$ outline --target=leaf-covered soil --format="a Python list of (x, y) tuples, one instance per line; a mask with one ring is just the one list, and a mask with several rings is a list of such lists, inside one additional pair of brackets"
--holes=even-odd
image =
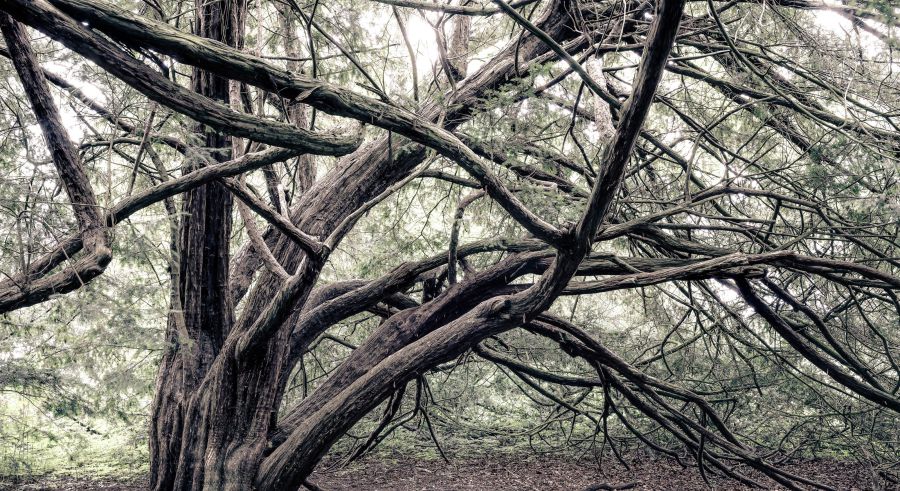
[[(453, 459), (449, 464), (441, 460), (386, 459), (382, 456), (378, 459), (368, 459), (342, 467), (323, 465), (308, 481), (325, 490), (396, 490), (400, 491), (449, 490), (498, 490), (582, 491), (592, 486), (607, 485), (613, 488), (625, 485), (638, 490), (734, 490), (750, 488), (735, 481), (708, 474), (709, 487), (695, 466), (684, 469), (677, 463), (667, 459), (631, 458), (630, 471), (611, 459), (604, 459), (601, 470), (596, 461), (579, 461), (546, 457), (515, 458), (504, 456), (467, 460)], [(790, 464), (782, 467), (791, 473), (821, 482), (839, 490), (873, 489), (872, 470), (850, 463), (831, 460), (817, 460)], [(780, 489), (776, 484), (755, 472), (745, 472), (768, 489)]]
[[(696, 468), (682, 468), (674, 461), (649, 458), (630, 459), (631, 469), (626, 469), (615, 461), (605, 459), (601, 468), (594, 462), (547, 457), (526, 457), (496, 456), (473, 459), (453, 459), (450, 464), (443, 461), (386, 457), (382, 454), (344, 466), (332, 462), (323, 464), (309, 480), (316, 487), (329, 491), (346, 490), (387, 490), (410, 491), (441, 490), (532, 490), (549, 491), (554, 490), (581, 491), (600, 484), (612, 487), (595, 489), (613, 489), (624, 485), (637, 490), (736, 490), (749, 488), (734, 481), (708, 474), (710, 486), (706, 484)], [(871, 470), (851, 463), (832, 460), (794, 462), (783, 467), (791, 473), (815, 480), (839, 490), (875, 489)], [(0, 489), (76, 491), (137, 490), (146, 489), (146, 479), (94, 478), (83, 476), (34, 478), (14, 483), (0, 479)], [(781, 489), (772, 482), (749, 470), (748, 474), (769, 489)]]
[(142, 478), (117, 478), (113, 476), (98, 478), (80, 475), (54, 475), (54, 476), (20, 478), (15, 479), (0, 477), (0, 490), (45, 491), (130, 491), (145, 490), (147, 486), (147, 480)]

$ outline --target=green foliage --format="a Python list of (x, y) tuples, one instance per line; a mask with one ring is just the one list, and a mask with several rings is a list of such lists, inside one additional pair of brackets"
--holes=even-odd
[[(882, 140), (844, 128), (862, 120), (884, 130), (895, 123), (872, 115), (900, 107), (892, 51), (830, 32), (808, 11), (737, 2), (724, 11), (738, 41), (783, 78), (762, 82), (756, 74), (736, 73), (691, 43), (679, 44), (675, 54), (700, 71), (764, 93), (784, 92), (848, 119), (848, 125), (828, 124), (784, 104), (724, 92), (690, 77), (666, 74), (644, 130), (681, 159), (644, 140), (639, 141), (613, 215), (619, 224), (681, 206), (697, 193), (721, 185), (789, 195), (803, 202), (736, 194), (657, 216), (651, 221), (672, 238), (750, 254), (784, 249), (812, 257), (850, 258), (862, 265), (896, 272), (896, 223), (900, 208), (895, 149), (885, 153)], [(0, 476), (23, 476), (57, 472), (95, 475), (145, 472), (147, 463), (147, 418), (169, 310), (169, 217), (159, 203), (115, 227), (112, 265), (99, 279), (71, 294), (0, 317)], [(748, 309), (723, 276), (714, 280), (670, 282), (645, 288), (560, 298), (550, 312), (577, 325), (647, 374), (702, 394), (748, 446), (803, 457), (841, 457), (885, 464), (897, 460), (898, 422), (892, 413), (845, 394)], [(376, 451), (434, 457), (494, 452), (608, 456), (611, 448), (634, 451), (645, 445), (631, 431), (636, 428), (664, 447), (679, 447), (679, 441), (610, 387), (566, 387), (521, 375), (468, 352), (409, 383), (392, 430)], [(574, 75), (547, 90), (536, 91), (568, 67), (552, 61), (534, 66), (514, 82), (490, 90), (469, 109), (475, 115), (456, 130), (488, 146), (495, 158), (486, 164), (530, 210), (562, 229), (580, 219), (592, 177), (602, 168), (605, 145), (587, 114), (602, 106)], [(9, 275), (43, 255), (76, 227), (28, 105), (7, 62), (0, 67), (0, 271)], [(458, 204), (477, 189), (434, 178), (416, 178), (366, 213), (329, 259), (318, 282), (377, 278), (407, 261), (446, 255)], [(370, 82), (339, 52), (350, 51), (396, 104), (420, 113), (428, 108), (412, 100), (410, 61), (389, 6), (367, 1), (317, 2), (317, 21), (340, 45), (340, 49), (314, 28), (311, 41), (318, 49), (316, 76), (372, 97)], [(868, 283), (842, 283), (801, 274), (787, 266), (768, 276), (804, 293), (803, 301), (824, 311), (840, 339), (887, 380), (897, 368), (883, 355), (897, 352), (896, 299)], [(114, 142), (124, 134), (66, 94), (53, 89), (104, 207), (122, 200), (129, 188), (136, 142)], [(140, 129), (156, 113), (155, 133), (190, 140), (193, 123), (150, 102), (85, 61), (41, 38), (36, 43), (46, 67), (65, 72), (121, 119)], [(337, 323), (315, 342), (292, 377), (282, 410), (309, 394), (383, 322), (377, 314), (363, 313)], [(597, 380), (598, 368), (572, 356), (550, 340), (518, 329), (488, 339), (481, 345), (551, 374)], [(441, 14), (401, 10), (420, 48), (419, 89), (439, 108), (455, 90), (440, 74), (432, 39)], [(460, 242), (522, 238), (526, 231), (489, 198), (472, 201), (460, 220)], [(244, 48), (287, 66), (279, 32), (280, 2), (253, 1)], [(695, 259), (707, 256), (666, 249), (635, 233), (601, 242), (594, 252), (624, 258)], [(146, 189), (195, 161), (154, 142), (137, 172), (136, 189)], [(473, 22), (472, 64), (480, 63), (509, 42), (511, 22), (494, 17)], [(608, 86), (627, 94), (639, 54), (624, 49), (604, 56)], [(335, 455), (351, 455), (380, 423), (383, 406), (359, 423), (334, 449)], [(889, 0), (855, 2), (870, 17), (895, 25), (898, 11)], [(471, 181), (457, 164), (431, 152), (420, 168)], [(266, 118), (282, 118), (284, 100), (262, 101), (257, 89), (247, 89), (247, 98)], [(528, 166), (572, 183), (580, 196), (514, 170)], [(300, 71), (312, 74), (304, 22), (292, 20), (300, 41)], [(188, 2), (162, 1), (171, 23), (184, 27)], [(796, 329), (813, 332), (808, 319), (768, 297)], [(350, 127), (344, 120), (316, 112), (316, 131)], [(494, 251), (466, 259), (478, 271), (510, 253)], [(583, 168), (583, 173), (530, 152), (535, 145)], [(167, 60), (173, 80), (188, 87), (190, 68)], [(316, 158), (319, 178), (336, 169), (335, 158)], [(865, 291), (882, 303), (864, 299), (856, 311), (846, 299)], [(404, 293), (417, 302), (423, 298), (423, 277)], [(236, 220), (233, 252), (247, 241)], [(409, 142), (393, 134), (398, 161)], [(258, 171), (246, 180), (261, 191), (266, 184)], [(275, 166), (279, 177), (291, 181), (292, 166)], [(699, 1), (690, 7), (694, 16), (708, 15)], [(684, 414), (699, 416), (696, 405), (683, 403)], [(119, 1), (119, 5), (145, 10), (143, 2)], [(385, 132), (368, 127), (367, 142)], [(529, 274), (515, 280), (522, 285), (535, 280)], [(150, 63), (152, 53), (135, 53)], [(804, 90), (788, 90), (786, 80)], [(801, 136), (808, 148), (789, 137)]]

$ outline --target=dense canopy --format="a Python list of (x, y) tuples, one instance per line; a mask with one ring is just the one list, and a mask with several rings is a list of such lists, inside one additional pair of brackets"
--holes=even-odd
[(330, 450), (355, 459), (399, 431), (423, 429), (440, 452), (440, 434), (481, 435), (506, 431), (531, 444), (624, 459), (640, 448), (746, 485), (830, 488), (781, 466), (792, 458), (823, 456), (857, 459), (886, 487), (900, 483), (900, 184), (900, 41), (899, 9), (886, 0), (637, 0), (496, 0), (492, 2), (405, 0), (0, 0), (0, 234), (0, 400), (31, 401), (56, 419), (101, 420), (107, 433), (118, 418), (147, 439), (150, 480), (153, 489), (298, 489)]

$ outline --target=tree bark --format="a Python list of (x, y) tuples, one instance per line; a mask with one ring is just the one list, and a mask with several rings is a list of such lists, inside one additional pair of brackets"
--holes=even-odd
[(5, 13), (0, 13), (0, 27), (11, 58), (40, 127), (58, 175), (69, 199), (79, 230), (79, 238), (85, 250), (81, 258), (55, 274), (48, 274), (54, 268), (39, 262), (22, 271), (19, 276), (0, 282), (0, 313), (45, 301), (53, 294), (65, 293), (78, 288), (101, 274), (112, 258), (112, 254), (102, 211), (97, 202), (90, 180), (70, 139), (52, 97), (45, 73), (39, 66), (24, 26)]
[[(232, 196), (222, 183), (212, 182), (185, 193), (182, 205), (182, 218), (176, 251), (177, 257), (173, 260), (171, 304), (166, 340), (167, 346), (157, 377), (157, 390), (153, 404), (150, 436), (151, 460), (151, 486), (155, 489), (199, 488), (202, 477), (194, 483), (190, 482), (198, 469), (202, 469), (203, 455), (189, 444), (182, 444), (188, 399), (203, 379), (220, 350), (233, 322), (233, 308), (228, 290), (229, 264), (229, 244), (232, 226)], [(245, 0), (195, 1), (195, 34), (238, 48), (242, 45), (246, 4)], [(192, 74), (192, 88), (196, 93), (226, 104), (229, 100), (228, 80), (194, 67)], [(211, 160), (221, 162), (228, 160), (231, 154), (231, 138), (201, 125), (196, 132)], [(199, 161), (190, 161), (182, 168), (185, 175), (204, 165)], [(187, 481), (175, 482), (178, 475)]]
[[(900, 401), (883, 387), (894, 380), (870, 368), (828, 332), (827, 321), (799, 303), (810, 297), (768, 282), (792, 282), (795, 274), (816, 275), (840, 286), (883, 289), (897, 311), (900, 279), (864, 262), (812, 257), (775, 247), (775, 222), (791, 223), (779, 210), (796, 206), (801, 218), (814, 211), (829, 221), (816, 195), (785, 196), (748, 176), (709, 187), (691, 171), (691, 163), (642, 127), (655, 100), (669, 106), (690, 128), (703, 128), (656, 89), (665, 70), (698, 79), (740, 104), (746, 97), (786, 111), (772, 128), (805, 152), (812, 151), (789, 109), (856, 134), (883, 137), (895, 150), (896, 132), (826, 112), (815, 96), (782, 94), (788, 80), (774, 74), (770, 95), (735, 77), (745, 71), (758, 77), (764, 59), (734, 46), (710, 1), (709, 14), (718, 26), (689, 16), (680, 37), (705, 36), (702, 27), (717, 27), (736, 62), (730, 64), (720, 46), (704, 53), (718, 58), (730, 76), (722, 80), (669, 57), (685, 0), (613, 3), (604, 15), (572, 0), (550, 0), (533, 24), (525, 2), (496, 1), (492, 8), (403, 1), (410, 7), (456, 12), (449, 50), (438, 36), (444, 70), (438, 77), (452, 88), (406, 110), (383, 93), (379, 100), (302, 74), (293, 60), (283, 69), (241, 50), (247, 0), (195, 0), (194, 36), (97, 0), (4, 0), (0, 9), (84, 56), (151, 99), (216, 129), (199, 127), (188, 144), (172, 137), (164, 141), (186, 156), (182, 177), (122, 200), (104, 215), (98, 212), (87, 177), (65, 135), (23, 29), (3, 13), (0, 22), (11, 55), (43, 129), (81, 230), (24, 272), (26, 291), (13, 282), (0, 282), (0, 312), (42, 301), (51, 293), (73, 289), (100, 272), (110, 256), (104, 228), (157, 199), (184, 192), (181, 222), (172, 238), (171, 307), (151, 426), (151, 481), (154, 489), (297, 489), (334, 442), (389, 396), (397, 403), (406, 384), (499, 332), (521, 327), (558, 342), (564, 351), (589, 361), (598, 379), (531, 372), (551, 382), (613, 389), (697, 456), (698, 464), (741, 478), (722, 462), (734, 459), (764, 472), (781, 484), (806, 481), (774, 469), (740, 443), (704, 398), (636, 370), (577, 327), (543, 312), (560, 296), (640, 288), (665, 282), (733, 278), (745, 303), (810, 364), (853, 393), (898, 412)], [(349, 280), (314, 289), (322, 266), (358, 217), (390, 193), (402, 187), (433, 151), (468, 171), (472, 180), (431, 169), (430, 176), (481, 190), (476, 193), (494, 201), (535, 238), (459, 245), (454, 223), (448, 253), (402, 264), (374, 281)], [(480, 110), (481, 100), (507, 83), (527, 82), (512, 98), (522, 100), (538, 93), (568, 109), (568, 100), (547, 93), (565, 74), (530, 93), (529, 69), (559, 58), (584, 82), (571, 108), (575, 114), (605, 124), (604, 156), (598, 168), (575, 138), (575, 115), (568, 131), (585, 162), (577, 163), (537, 142), (524, 144), (521, 153), (581, 174), (587, 186), (516, 161), (499, 143), (489, 145), (453, 132)], [(337, 322), (370, 309), (386, 319), (313, 392), (291, 408), (281, 402), (294, 367), (316, 338)], [(543, 221), (492, 171), (490, 161), (586, 204), (578, 220), (569, 226)], [(524, 31), (487, 63), (468, 75), (466, 61), (472, 14), (509, 16)], [(304, 153), (343, 156), (321, 180), (315, 182), (312, 156), (302, 155), (290, 200), (273, 168), (264, 169), (271, 207), (230, 177)], [(644, 46), (631, 93), (604, 81), (600, 65), (585, 71), (574, 55), (588, 56)], [(734, 239), (708, 245), (690, 232), (701, 223), (668, 221), (682, 212), (706, 219), (699, 206), (709, 200), (728, 229), (765, 247), (760, 253), (729, 249)], [(673, 159), (685, 177), (685, 195), (667, 201), (662, 186), (634, 190), (631, 179), (665, 160), (641, 146), (640, 137)], [(265, 234), (252, 233), (251, 244), (230, 259), (231, 192), (271, 224)], [(381, 133), (360, 149), (361, 140), (313, 133), (316, 112), (375, 125)], [(150, 51), (193, 67), (191, 91), (162, 76), (126, 50)], [(712, 199), (732, 195), (736, 204), (759, 198), (777, 201), (770, 219), (732, 214)], [(505, 258), (479, 270), (468, 267), (460, 280), (448, 267), (477, 249), (506, 252)], [(627, 236), (647, 257), (623, 258), (590, 252), (595, 243)], [(298, 57), (292, 19), (301, 7), (292, 1), (279, 6), (286, 54)], [(247, 87), (281, 109), (285, 122), (248, 113)], [(810, 318), (830, 345), (820, 343), (786, 309), (783, 301)], [(287, 148), (261, 151), (214, 166), (245, 151), (238, 137)], [(593, 114), (577, 106), (585, 88), (611, 109)], [(742, 328), (752, 325), (700, 283), (710, 297)], [(699, 424), (666, 400), (695, 404), (702, 414)], [(763, 275), (762, 264), (781, 269), (791, 276), (765, 278), (761, 286), (748, 280)], [(900, 374), (889, 344), (856, 303), (866, 323), (880, 337), (893, 370)], [(75, 268), (51, 275), (63, 257), (83, 251)], [(491, 355), (483, 357), (520, 371), (529, 368), (518, 360)], [(403, 293), (424, 279), (421, 303)], [(727, 153), (710, 132), (719, 121), (697, 136)], [(897, 262), (857, 239), (850, 240), (892, 264)], [(101, 109), (113, 125), (137, 133)], [(743, 227), (743, 223), (770, 223), (766, 230)], [(615, 45), (595, 42), (614, 32)], [(641, 166), (631, 166), (636, 144)], [(780, 300), (770, 307), (769, 290)], [(655, 212), (640, 217), (644, 205)]]

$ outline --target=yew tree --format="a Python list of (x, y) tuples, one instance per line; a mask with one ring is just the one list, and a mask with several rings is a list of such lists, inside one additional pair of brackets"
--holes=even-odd
[[(845, 424), (869, 442), (863, 457), (886, 482), (893, 480), (900, 407), (900, 186), (900, 77), (897, 70), (898, 10), (887, 2), (823, 2), (819, 0), (533, 0), (437, 3), (424, 0), (0, 0), (3, 50), (34, 122), (4, 128), (3, 158), (24, 174), (42, 174), (57, 190), (11, 187), (16, 205), (3, 205), (0, 315), (27, 309), (83, 288), (134, 251), (117, 230), (162, 225), (166, 231), (167, 323), (149, 421), (151, 486), (155, 489), (298, 489), (340, 438), (368, 416), (378, 423), (355, 449), (361, 455), (402, 422), (404, 404), (419, 406), (427, 378), (472, 363), (488, 363), (516, 376), (555, 409), (552, 417), (590, 423), (605, 447), (640, 446), (749, 485), (762, 476), (788, 488), (829, 487), (783, 469), (778, 463)], [(784, 410), (780, 441), (756, 439), (754, 413), (769, 404)], [(592, 320), (603, 306), (612, 324), (640, 314), (655, 327), (647, 332), (603, 329)], [(347, 351), (313, 383), (305, 375), (317, 352)], [(352, 344), (335, 335), (336, 327), (361, 319), (372, 320)], [(58, 68), (61, 60), (91, 74), (95, 94)]]

